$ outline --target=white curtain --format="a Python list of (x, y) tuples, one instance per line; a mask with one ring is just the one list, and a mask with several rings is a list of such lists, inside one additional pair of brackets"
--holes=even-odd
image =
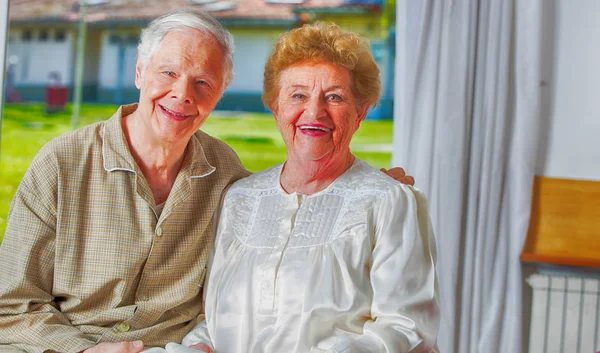
[(393, 165), (405, 167), (416, 178), (417, 186), (427, 194), (438, 245), (438, 268), (441, 296), (442, 320), (439, 339), (440, 351), (444, 353), (523, 353), (524, 333), (528, 329), (522, 325), (522, 275), (519, 257), (527, 232), (536, 153), (540, 103), (540, 64), (542, 0), (397, 0), (397, 33)]

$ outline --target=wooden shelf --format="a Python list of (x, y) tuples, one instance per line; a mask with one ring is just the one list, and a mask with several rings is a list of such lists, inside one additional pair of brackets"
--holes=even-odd
[(592, 181), (535, 177), (529, 229), (525, 245), (521, 257), (521, 261), (583, 267), (600, 268), (600, 181)]

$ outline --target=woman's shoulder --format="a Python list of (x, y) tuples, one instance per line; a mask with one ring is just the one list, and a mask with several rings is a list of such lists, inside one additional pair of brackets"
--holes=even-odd
[(390, 198), (394, 199), (401, 198), (410, 198), (421, 197), (422, 193), (419, 189), (409, 185), (403, 184), (365, 162), (357, 159), (349, 171), (343, 175), (336, 186), (341, 189), (348, 190), (357, 193), (365, 193), (378, 195), (380, 199)]
[(280, 164), (269, 168), (263, 171), (253, 174), (245, 178), (239, 180), (234, 183), (229, 190), (229, 192), (240, 192), (246, 190), (250, 190), (255, 192), (259, 192), (269, 190), (276, 190), (278, 185), (282, 164)]
[(400, 184), (388, 175), (373, 167), (366, 162), (358, 159), (356, 159), (354, 163), (348, 171), (338, 178), (336, 185), (336, 187), (350, 190), (363, 191), (375, 190), (380, 191), (385, 191), (392, 187), (396, 184)]

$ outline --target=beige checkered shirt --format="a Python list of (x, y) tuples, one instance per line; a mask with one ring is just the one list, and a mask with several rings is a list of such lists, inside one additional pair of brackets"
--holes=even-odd
[(31, 164), (13, 200), (4, 240), (0, 249), (0, 351), (16, 351), (41, 352), (48, 350), (63, 352), (77, 352), (92, 346), (101, 341), (127, 341), (141, 339), (148, 346), (161, 346), (170, 341), (179, 341), (197, 322), (202, 305), (200, 292), (204, 277), (212, 229), (212, 217), (223, 189), (229, 184), (248, 175), (233, 150), (222, 142), (201, 132), (194, 134), (190, 140), (184, 162), (161, 215), (157, 217), (151, 191), (128, 149), (121, 126), (121, 118), (135, 110), (136, 105), (122, 106), (111, 119), (78, 130), (55, 139), (42, 149)]

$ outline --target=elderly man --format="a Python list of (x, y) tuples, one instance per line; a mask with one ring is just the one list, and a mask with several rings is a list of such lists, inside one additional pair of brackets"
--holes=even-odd
[(202, 305), (201, 292), (212, 231), (212, 216), (225, 186), (249, 174), (242, 166), (236, 154), (224, 143), (198, 130), (215, 106), (232, 77), (233, 37), (209, 15), (188, 10), (178, 10), (156, 19), (141, 33), (135, 83), (140, 91), (139, 104), (122, 106), (111, 118), (57, 138), (45, 146), (34, 159), (14, 197), (4, 240), (0, 249), (0, 351), (57, 352), (139, 352), (144, 347), (161, 346), (170, 341), (178, 341), (197, 324)]
[[(142, 340), (146, 346), (164, 345), (167, 341), (178, 341), (195, 325), (202, 306), (200, 292), (204, 277), (214, 210), (225, 186), (249, 174), (230, 147), (198, 130), (215, 106), (232, 77), (232, 36), (213, 17), (187, 10), (168, 14), (154, 21), (142, 34), (135, 81), (140, 91), (139, 105), (122, 106), (112, 118), (57, 138), (43, 148), (32, 163), (15, 195), (0, 255), (0, 344), (10, 344), (12, 349), (36, 352), (51, 350), (62, 352), (80, 352), (99, 343)], [(132, 344), (121, 346), (138, 351), (142, 348)]]

